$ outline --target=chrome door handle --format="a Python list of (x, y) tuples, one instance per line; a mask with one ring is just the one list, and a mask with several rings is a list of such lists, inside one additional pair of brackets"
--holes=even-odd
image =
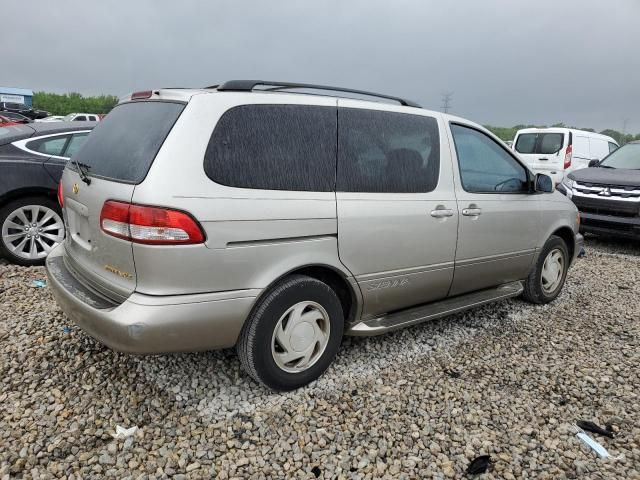
[(442, 218), (449, 217), (453, 216), (453, 210), (449, 209), (435, 209), (430, 212), (430, 215), (435, 218)]
[(477, 216), (481, 215), (482, 211), (481, 208), (466, 208), (462, 210), (462, 214), (465, 216)]

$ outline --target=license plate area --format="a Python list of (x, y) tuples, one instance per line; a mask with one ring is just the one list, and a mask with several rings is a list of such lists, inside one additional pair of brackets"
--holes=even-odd
[(92, 242), (89, 220), (89, 212), (86, 206), (72, 199), (67, 199), (65, 204), (67, 227), (67, 238), (70, 238), (73, 243), (87, 251), (92, 251), (91, 240)]

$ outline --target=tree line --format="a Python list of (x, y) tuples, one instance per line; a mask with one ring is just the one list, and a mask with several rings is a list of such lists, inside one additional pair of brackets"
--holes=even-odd
[(78, 93), (59, 94), (44, 92), (35, 92), (33, 96), (33, 107), (37, 109), (48, 111), (52, 115), (65, 115), (78, 112), (84, 113), (105, 114), (109, 112), (118, 102), (118, 97), (110, 95), (90, 96), (84, 96)]
[[(59, 94), (44, 92), (34, 92), (33, 103), (34, 108), (47, 111), (52, 115), (64, 115), (77, 112), (99, 114), (107, 114), (118, 102), (118, 97), (112, 95), (84, 96), (78, 93)], [(503, 140), (513, 140), (517, 131), (524, 128), (548, 128), (544, 125), (518, 125), (511, 127), (501, 127), (485, 125), (486, 128)], [(640, 133), (635, 135), (621, 132), (611, 129), (605, 129), (598, 133), (612, 137), (621, 145), (634, 140), (640, 140)], [(592, 128), (567, 127), (588, 131), (595, 132)], [(566, 127), (565, 123), (556, 123), (550, 127)]]
[[(547, 125), (518, 125), (511, 127), (498, 127), (489, 125), (485, 125), (486, 128), (503, 140), (513, 140), (517, 131), (526, 128), (549, 128)], [(611, 137), (620, 145), (627, 143), (634, 140), (640, 140), (640, 133), (635, 135), (621, 132), (611, 129), (606, 129), (599, 132), (598, 133)], [(549, 127), (566, 128), (573, 128), (586, 131), (596, 132), (593, 128), (584, 128), (567, 126), (563, 123), (557, 123)]]

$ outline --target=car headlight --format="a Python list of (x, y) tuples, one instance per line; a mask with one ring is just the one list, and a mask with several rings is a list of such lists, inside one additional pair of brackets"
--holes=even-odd
[(564, 177), (562, 181), (562, 185), (568, 190), (572, 190), (575, 183), (574, 180), (567, 178), (569, 177)]

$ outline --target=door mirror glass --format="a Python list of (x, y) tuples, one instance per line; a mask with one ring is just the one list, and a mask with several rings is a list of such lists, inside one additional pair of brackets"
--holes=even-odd
[(589, 168), (596, 167), (599, 165), (599, 160), (595, 159), (593, 159), (589, 161), (588, 166)]
[(535, 179), (535, 191), (537, 192), (552, 193), (554, 190), (553, 181), (551, 177), (547, 175), (543, 174), (536, 174)]

